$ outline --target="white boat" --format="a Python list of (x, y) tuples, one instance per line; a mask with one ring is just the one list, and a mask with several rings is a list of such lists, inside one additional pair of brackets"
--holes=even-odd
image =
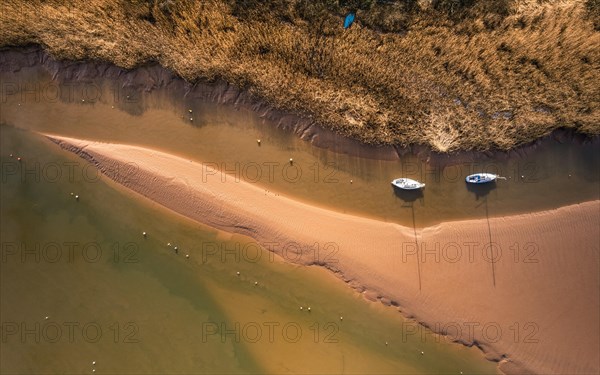
[(425, 187), (425, 184), (418, 181), (407, 178), (397, 178), (399, 179), (395, 179), (391, 182), (393, 186), (397, 187), (404, 190), (417, 190)]
[(465, 179), (467, 183), (478, 184), (488, 183), (496, 180), (497, 179), (503, 179), (505, 178), (498, 175), (489, 173), (477, 173), (467, 176), (466, 179)]

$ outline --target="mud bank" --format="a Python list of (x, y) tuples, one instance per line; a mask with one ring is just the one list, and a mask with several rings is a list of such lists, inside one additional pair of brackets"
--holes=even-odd
[[(433, 151), (428, 145), (413, 145), (406, 147), (398, 145), (370, 145), (338, 134), (321, 126), (309, 117), (280, 110), (252, 94), (251, 90), (241, 89), (222, 80), (190, 83), (156, 63), (149, 63), (131, 70), (126, 70), (108, 62), (98, 61), (74, 61), (56, 60), (41, 47), (36, 45), (0, 49), (0, 70), (8, 72), (16, 72), (25, 67), (43, 66), (58, 84), (65, 84), (90, 81), (96, 79), (105, 79), (118, 82), (120, 86), (137, 92), (149, 92), (155, 90), (165, 90), (175, 100), (187, 100), (224, 105), (255, 112), (270, 125), (288, 131), (317, 147), (337, 152), (365, 158), (381, 160), (398, 160), (404, 155), (413, 154), (436, 165), (442, 166), (474, 161), (483, 157), (500, 159), (519, 158), (532, 152), (540, 145), (547, 142), (592, 142), (600, 144), (600, 137), (589, 137), (568, 129), (559, 129), (527, 145), (521, 146), (510, 151), (493, 150), (485, 151), (464, 151), (445, 154)], [(4, 83), (1, 95), (7, 95), (14, 89), (9, 83)]]

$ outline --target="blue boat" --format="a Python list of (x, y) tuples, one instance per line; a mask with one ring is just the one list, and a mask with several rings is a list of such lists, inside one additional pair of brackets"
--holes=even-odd
[(344, 29), (348, 29), (352, 24), (353, 23), (355, 18), (355, 14), (353, 13), (349, 13), (345, 16), (344, 23)]
[(501, 177), (495, 174), (487, 173), (477, 173), (467, 176), (466, 179), (465, 179), (467, 183), (476, 184), (482, 184), (492, 182), (499, 178), (503, 179), (503, 177)]

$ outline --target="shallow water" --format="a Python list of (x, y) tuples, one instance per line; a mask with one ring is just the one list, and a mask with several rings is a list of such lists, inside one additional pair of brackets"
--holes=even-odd
[[(473, 156), (470, 162), (453, 164), (450, 158), (430, 162), (408, 154), (398, 161), (381, 161), (340, 154), (316, 147), (285, 130), (279, 129), (253, 112), (229, 106), (197, 102), (171, 87), (146, 92), (109, 80), (56, 84), (42, 67), (22, 69), (19, 73), (1, 73), (3, 84), (1, 123), (32, 130), (94, 140), (136, 144), (162, 150), (202, 162), (227, 172), (232, 180), (240, 179), (258, 184), (264, 189), (336, 210), (419, 227), (435, 224), (443, 221), (539, 211), (600, 198), (600, 155), (597, 144), (547, 140), (521, 156), (503, 157)], [(415, 178), (427, 184), (421, 196), (393, 191), (390, 181), (398, 177)], [(464, 181), (465, 176), (479, 171), (497, 173), (508, 178), (484, 187), (467, 187)], [(207, 167), (206, 178), (215, 178)]]
[(403, 319), (396, 309), (368, 302), (323, 268), (290, 265), (257, 248), (248, 238), (215, 231), (171, 212), (102, 177), (83, 160), (59, 148), (38, 134), (0, 125), (0, 163), (2, 167), (0, 225), (2, 244), (0, 312), (2, 321), (1, 365), (3, 373), (51, 373), (72, 374), (91, 373), (94, 367), (99, 374), (209, 373), (214, 374), (254, 373), (281, 373), (460, 374), (495, 374), (495, 364), (484, 360), (479, 350), (449, 343), (425, 330), (415, 333), (415, 323)]

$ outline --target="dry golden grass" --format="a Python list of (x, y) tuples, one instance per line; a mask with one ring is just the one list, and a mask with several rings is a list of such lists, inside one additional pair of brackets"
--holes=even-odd
[[(240, 16), (232, 0), (206, 0), (154, 1), (150, 12), (147, 0), (92, 0), (84, 1), (2, 0), (0, 7), (0, 47), (39, 43), (57, 58), (107, 60), (128, 69), (153, 59), (190, 81), (224, 79), (247, 90), (276, 107), (312, 117), (325, 127), (369, 143), (388, 144), (428, 144), (437, 150), (447, 152), (462, 149), (508, 149), (543, 136), (560, 127), (572, 128), (589, 135), (600, 135), (600, 33), (594, 29), (594, 20), (583, 1), (560, 1), (515, 0), (506, 15), (480, 13), (458, 20), (445, 17), (428, 8), (406, 15), (401, 8), (379, 6), (358, 14), (358, 22), (348, 30), (343, 30), (339, 14), (321, 13), (318, 19), (307, 20), (297, 15), (296, 0), (278, 0), (279, 11)], [(399, 28), (402, 32), (382, 32)]]

